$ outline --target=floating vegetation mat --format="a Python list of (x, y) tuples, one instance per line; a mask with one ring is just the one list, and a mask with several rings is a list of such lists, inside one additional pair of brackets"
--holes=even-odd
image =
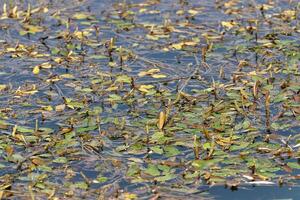
[(163, 199), (214, 199), (207, 188), (215, 186), (225, 186), (232, 189), (254, 185), (279, 185), (298, 186), (300, 177), (299, 152), (300, 144), (300, 83), (299, 79), (300, 39), (300, 3), (295, 0), (229, 0), (225, 1), (197, 0), (96, 0), (0, 1), (0, 199)]

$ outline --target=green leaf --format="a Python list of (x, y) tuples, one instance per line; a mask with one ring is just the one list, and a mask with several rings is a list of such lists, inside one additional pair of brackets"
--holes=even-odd
[(98, 176), (96, 180), (101, 183), (105, 182), (109, 179), (107, 177), (99, 176), (99, 178)]
[(25, 133), (34, 133), (34, 130), (29, 127), (22, 126), (18, 126), (17, 129), (18, 132)]
[(165, 153), (166, 151), (166, 156), (169, 157), (175, 156), (181, 153), (176, 147), (172, 146), (166, 146), (165, 148), (164, 146)]
[(177, 177), (176, 175), (172, 174), (166, 174), (166, 175), (158, 177), (155, 178), (155, 180), (159, 182), (163, 182), (171, 180)]
[(53, 160), (54, 163), (59, 163), (63, 164), (68, 162), (67, 158), (63, 157), (59, 157)]
[(212, 160), (197, 160), (193, 161), (192, 166), (193, 166), (199, 169), (199, 170), (206, 169), (212, 166), (221, 161), (223, 160), (220, 159), (216, 159)]
[(158, 146), (155, 146), (150, 148), (154, 153), (160, 154), (163, 154), (163, 150)]
[(158, 169), (156, 165), (151, 164), (150, 163), (145, 171), (144, 169), (144, 173), (148, 174), (152, 176), (159, 176), (160, 175), (160, 171)]
[(92, 125), (94, 126), (83, 127), (79, 127), (76, 129), (76, 133), (82, 133), (92, 131), (97, 129), (99, 127), (96, 125)]
[(140, 167), (136, 164), (135, 163), (130, 165), (128, 170), (127, 171), (127, 176), (133, 176), (140, 172)]
[(76, 188), (77, 188), (81, 189), (86, 190), (88, 187), (87, 183), (86, 183), (82, 181), (74, 183), (74, 185), (72, 185)]
[(287, 165), (292, 168), (295, 169), (300, 169), (300, 165), (298, 163), (294, 162), (288, 162)]

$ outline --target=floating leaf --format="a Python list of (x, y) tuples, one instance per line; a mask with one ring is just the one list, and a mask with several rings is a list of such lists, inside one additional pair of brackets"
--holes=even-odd
[(76, 13), (71, 17), (78, 20), (88, 19), (89, 17), (90, 16), (85, 13)]
[(155, 69), (151, 69), (147, 71), (142, 71), (138, 73), (138, 76), (143, 77), (147, 75), (152, 75), (152, 74), (160, 72), (160, 69), (153, 68)]
[(155, 74), (151, 75), (153, 78), (166, 78), (167, 76), (163, 74)]
[(156, 181), (161, 182), (165, 182), (173, 179), (177, 177), (177, 175), (173, 174), (166, 174), (166, 175), (158, 177), (155, 178)]
[(165, 112), (161, 111), (159, 115), (158, 123), (158, 127), (161, 131), (164, 125), (166, 120), (166, 116)]
[(221, 24), (223, 27), (230, 29), (236, 26), (238, 24), (236, 22), (232, 21), (222, 21)]
[(53, 160), (54, 163), (59, 163), (63, 164), (68, 162), (67, 158), (63, 157), (59, 157)]
[(145, 92), (145, 93), (149, 92), (150, 88), (151, 89), (155, 87), (152, 85), (142, 85), (138, 88), (141, 92)]
[(0, 91), (2, 91), (6, 89), (8, 87), (4, 84), (0, 84)]
[(151, 164), (150, 163), (145, 171), (144, 169), (144, 172), (152, 176), (156, 176), (160, 175), (160, 171), (158, 169), (156, 165)]
[(292, 168), (295, 169), (300, 169), (300, 165), (298, 163), (294, 162), (288, 162), (287, 165)]
[(33, 74), (37, 74), (35, 75), (39, 74), (40, 70), (40, 66), (35, 66), (33, 69)]

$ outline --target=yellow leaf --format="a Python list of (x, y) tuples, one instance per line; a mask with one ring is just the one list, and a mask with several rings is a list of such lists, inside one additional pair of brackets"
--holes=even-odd
[(222, 21), (221, 24), (223, 27), (230, 29), (237, 25), (237, 23), (232, 21)]
[(176, 44), (172, 44), (172, 47), (177, 50), (181, 50), (183, 46), (183, 43), (178, 43)]
[(296, 18), (296, 11), (292, 10), (286, 10), (282, 12), (282, 15), (287, 18), (294, 19)]
[(161, 111), (159, 115), (158, 126), (158, 127), (161, 131), (165, 123), (166, 117), (165, 113), (162, 111)]
[(44, 62), (46, 63), (42, 63), (40, 66), (41, 68), (48, 69), (49, 69), (53, 66), (48, 62)]
[(124, 200), (132, 200), (137, 199), (137, 195), (132, 193), (125, 193), (124, 196)]
[(56, 57), (58, 58), (54, 58), (54, 61), (59, 64), (64, 60), (62, 58)]
[(141, 8), (139, 11), (139, 13), (143, 13), (147, 11), (147, 9), (145, 8)]
[(8, 16), (7, 9), (7, 4), (5, 2), (3, 5), (3, 16), (6, 17)]
[(114, 91), (118, 90), (119, 87), (117, 86), (111, 86), (108, 88), (104, 90), (107, 91)]
[(150, 88), (151, 89), (155, 87), (152, 85), (141, 85), (139, 88), (139, 89), (141, 92), (145, 92), (145, 93), (149, 92)]
[(184, 10), (179, 10), (175, 13), (178, 15), (183, 15), (184, 14)]
[(184, 45), (191, 46), (196, 46), (198, 43), (194, 41), (187, 41), (189, 42), (184, 42)]
[(49, 9), (45, 7), (44, 9), (43, 7), (43, 12), (46, 13), (50, 10)]
[(163, 74), (153, 74), (152, 77), (155, 78), (166, 78), (167, 76)]
[(43, 27), (39, 26), (37, 26), (25, 24), (26, 25), (23, 25), (25, 30), (29, 32), (30, 33), (35, 34), (35, 33), (44, 31)]
[(188, 9), (188, 13), (192, 15), (195, 15), (199, 13), (197, 10), (191, 10), (193, 9), (189, 10)]
[(63, 74), (59, 76), (62, 78), (64, 78), (71, 79), (75, 77), (71, 74)]
[(72, 18), (79, 20), (81, 20), (89, 18), (89, 15), (88, 15), (84, 13), (77, 13), (73, 15)]
[(50, 105), (48, 106), (43, 107), (43, 110), (49, 111), (53, 111), (53, 109)]
[(84, 39), (82, 38), (86, 37), (90, 35), (90, 32), (88, 31), (74, 31), (74, 35), (79, 39)]
[(146, 37), (147, 39), (154, 40), (158, 40), (159, 38), (159, 37), (152, 35), (147, 34)]
[(55, 111), (60, 112), (62, 112), (65, 108), (66, 107), (65, 104), (60, 104), (62, 105), (58, 105), (55, 107)]
[(8, 87), (4, 84), (0, 84), (0, 91), (1, 91), (7, 88)]
[(9, 47), (5, 50), (8, 52), (15, 52), (16, 50), (16, 48)]
[(153, 68), (155, 69), (151, 69), (147, 71), (142, 71), (137, 75), (141, 77), (148, 75), (149, 75), (160, 72), (160, 69), (157, 69)]
[(35, 66), (33, 69), (33, 74), (37, 74), (35, 75), (39, 74), (40, 70), (40, 66)]
[(141, 71), (143, 72), (139, 72), (138, 75), (139, 77), (143, 77), (149, 74), (145, 71)]
[(111, 67), (117, 67), (119, 65), (115, 62), (110, 62), (107, 64)]

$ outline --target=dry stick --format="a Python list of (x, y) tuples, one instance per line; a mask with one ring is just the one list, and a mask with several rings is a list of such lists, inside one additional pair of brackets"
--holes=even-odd
[(143, 57), (138, 54), (135, 53), (135, 54), (137, 57), (136, 59), (152, 65), (156, 67), (162, 68), (163, 69), (167, 69), (171, 71), (175, 74), (178, 74), (178, 71), (182, 72), (182, 74), (186, 74), (186, 71), (182, 70), (179, 68), (173, 69), (173, 67), (165, 63), (160, 62), (158, 61), (154, 61), (147, 58)]
[(175, 101), (172, 103), (175, 104), (179, 101), (180, 97), (181, 94), (184, 89), (188, 84), (189, 82), (192, 78), (193, 77), (198, 73), (199, 68), (200, 64), (197, 57), (196, 56), (195, 54), (194, 56), (196, 61), (196, 65), (195, 69), (192, 74), (188, 77), (182, 85), (180, 90), (178, 91)]
[(195, 160), (199, 160), (199, 156), (200, 148), (197, 142), (197, 136), (195, 135), (193, 136), (194, 142), (194, 154)]
[(270, 93), (268, 90), (267, 93), (265, 95), (265, 106), (266, 122), (266, 130), (269, 135), (271, 133), (270, 120)]
[(65, 103), (66, 98), (64, 94), (60, 88), (57, 84), (53, 82), (52, 84), (54, 85), (56, 89), (58, 94), (64, 101)]

